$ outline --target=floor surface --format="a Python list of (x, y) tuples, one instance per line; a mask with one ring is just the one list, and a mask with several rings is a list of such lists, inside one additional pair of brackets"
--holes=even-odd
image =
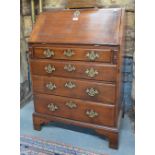
[(26, 134), (39, 137), (47, 140), (68, 144), (85, 149), (90, 151), (102, 153), (106, 153), (108, 155), (134, 155), (135, 149), (135, 143), (133, 130), (131, 128), (131, 123), (127, 115), (122, 119), (121, 129), (120, 133), (119, 148), (118, 150), (110, 149), (108, 146), (108, 140), (102, 138), (97, 135), (94, 131), (90, 129), (86, 129), (69, 125), (67, 125), (59, 123), (52, 123), (46, 126), (43, 126), (41, 131), (37, 131), (33, 130), (32, 118), (32, 114), (34, 110), (33, 106), (33, 102), (31, 101), (23, 107), (21, 109), (21, 114), (20, 119), (21, 123), (20, 124), (21, 134)]

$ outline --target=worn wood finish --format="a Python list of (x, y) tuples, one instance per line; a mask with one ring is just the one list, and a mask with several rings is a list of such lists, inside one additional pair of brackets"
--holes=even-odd
[(31, 43), (50, 43), (69, 44), (67, 43), (74, 44), (94, 44), (115, 45), (119, 45), (119, 31), (120, 21), (121, 11), (120, 7), (115, 9), (88, 9), (80, 10), (80, 14), (78, 20), (73, 20), (73, 17), (75, 10), (67, 10), (57, 11), (57, 10), (49, 12), (45, 12), (39, 15), (31, 35), (29, 41)]
[[(102, 125), (114, 126), (114, 110), (115, 106), (113, 105), (108, 105), (106, 104), (93, 102), (70, 98), (58, 96), (48, 95), (41, 95), (35, 94), (34, 97), (35, 106), (35, 110), (36, 112), (50, 115), (58, 116), (70, 119), (79, 121), (82, 120), (85, 122)], [(88, 111), (92, 110), (99, 114), (97, 115), (99, 116), (90, 117), (85, 113)], [(51, 105), (51, 104), (58, 108), (52, 110), (47, 106)]]
[(109, 140), (109, 147), (113, 148), (118, 149), (118, 143), (119, 137), (117, 136), (119, 136), (118, 132), (109, 132), (108, 130), (108, 132), (101, 129), (95, 129), (96, 132), (102, 136), (107, 136)]
[[(72, 125), (77, 125), (83, 127), (91, 128), (95, 130), (96, 132), (102, 136), (106, 136), (109, 140), (109, 147), (116, 149), (118, 148), (118, 140), (120, 124), (118, 122), (116, 126), (117, 127), (110, 127), (98, 125), (90, 123), (83, 122), (69, 119), (55, 116), (41, 114), (39, 113), (33, 113), (33, 121), (34, 129), (40, 131), (43, 124), (44, 125), (45, 125), (51, 122), (61, 122)], [(120, 114), (121, 116), (121, 113)]]
[[(96, 61), (108, 63), (112, 63), (113, 55), (113, 49), (92, 49), (76, 48), (69, 47), (67, 48), (60, 48), (48, 46), (44, 47), (40, 47), (34, 48), (33, 58), (46, 59), (50, 59), (67, 60), (75, 60), (90, 61), (92, 62)], [(100, 56), (94, 60), (93, 61), (88, 58), (87, 54), (91, 52), (92, 51), (98, 55)], [(52, 56), (48, 58), (45, 56), (44, 51), (48, 50), (46, 49), (49, 49), (54, 52), (54, 56)], [(73, 55), (71, 56), (67, 56), (63, 53), (68, 50), (72, 50), (73, 51)]]
[(46, 49), (50, 47), (50, 48), (53, 47), (64, 49), (69, 49), (67, 48), (76, 49), (91, 50), (100, 50), (104, 51), (108, 50), (108, 51), (110, 50), (115, 51), (113, 50), (119, 51), (119, 47), (120, 49), (119, 45), (109, 45), (111, 46), (102, 44), (101, 45), (95, 44), (91, 45), (93, 44), (69, 44), (71, 43), (66, 44), (50, 43), (33, 43), (29, 42), (29, 47), (33, 47), (33, 53), (36, 47), (37, 48), (44, 48)]
[[(108, 84), (102, 83), (83, 80), (78, 80), (66, 78), (58, 77), (48, 77), (34, 76), (33, 74), (32, 78), (33, 82), (33, 88), (34, 92), (51, 94), (69, 97), (75, 98), (79, 98), (92, 101), (105, 102), (110, 104), (114, 104), (115, 100), (115, 85), (113, 84)], [(98, 91), (98, 92), (99, 93), (94, 96), (89, 96), (86, 92), (87, 89), (91, 89), (89, 88), (93, 88)], [(53, 84), (55, 84), (56, 88), (52, 90), (49, 89), (45, 86), (51, 82)], [(67, 83), (71, 82), (76, 87), (72, 88), (65, 87), (66, 83)]]
[[(122, 111), (122, 89), (121, 91), (122, 76), (121, 72), (123, 63), (122, 56), (123, 58), (124, 36), (124, 14), (124, 10), (119, 8), (115, 9), (111, 8), (112, 9), (90, 9), (80, 10), (80, 14), (78, 14), (77, 10), (67, 10), (47, 12), (40, 14), (34, 28), (29, 41), (29, 48), (31, 73), (34, 97), (34, 101), (35, 111), (33, 115), (33, 124), (35, 130), (41, 130), (41, 126), (50, 122), (61, 122), (94, 129), (99, 134), (102, 136), (106, 136), (109, 140), (109, 147), (118, 149), (119, 133)], [(93, 61), (88, 59), (88, 52), (92, 52)], [(78, 15), (75, 19), (75, 11)]]
[[(31, 71), (33, 75), (38, 75), (57, 76), (61, 76), (66, 77), (90, 79), (97, 80), (107, 81), (111, 82), (116, 80), (116, 65), (105, 64), (101, 63), (97, 63), (93, 64), (88, 62), (80, 62), (80, 63), (77, 61), (65, 61), (43, 60), (31, 60)], [(48, 72), (47, 67), (53, 68), (53, 71)]]

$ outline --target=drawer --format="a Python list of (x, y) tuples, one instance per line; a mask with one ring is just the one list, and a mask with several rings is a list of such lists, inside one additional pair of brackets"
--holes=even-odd
[(34, 48), (33, 58), (49, 59), (57, 59), (72, 60), (76, 60), (93, 61), (100, 61), (108, 63), (111, 63), (112, 61), (113, 53), (111, 49), (91, 49), (73, 48), (65, 48), (47, 47), (48, 48), (42, 47)]
[(116, 65), (99, 63), (84, 62), (74, 61), (47, 60), (31, 60), (31, 73), (34, 75), (45, 75), (52, 76), (52, 75), (56, 76), (71, 77), (89, 79), (101, 80), (110, 81), (115, 81), (116, 79)]
[(113, 84), (108, 84), (99, 82), (95, 82), (83, 80), (79, 80), (67, 78), (54, 77), (36, 76), (33, 75), (32, 77), (33, 83), (33, 88), (34, 92), (36, 92), (50, 94), (75, 98), (79, 98), (87, 100), (94, 101), (110, 103), (114, 103), (115, 101), (115, 85)]
[(34, 95), (35, 111), (39, 113), (57, 116), (74, 120), (91, 123), (95, 124), (102, 125), (114, 126), (114, 116), (115, 112), (114, 111), (115, 107), (114, 105), (110, 105), (102, 104), (94, 102), (86, 101), (78, 99), (74, 99), (70, 98), (57, 96), (51, 95), (40, 94), (36, 94)]

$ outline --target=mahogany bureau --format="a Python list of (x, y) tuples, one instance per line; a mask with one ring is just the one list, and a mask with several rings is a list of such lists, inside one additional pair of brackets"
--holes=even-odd
[(109, 139), (109, 146), (116, 149), (118, 146), (120, 119), (121, 121), (122, 94), (121, 89), (122, 77), (121, 73), (123, 49), (124, 19), (124, 10), (120, 8), (113, 8), (109, 9), (60, 10), (45, 12), (39, 15), (35, 24), (29, 40), (29, 49), (32, 85), (33, 89), (35, 111), (33, 114), (33, 122), (35, 130), (41, 130), (41, 125), (56, 121), (65, 123), (94, 129), (98, 134), (105, 136)]

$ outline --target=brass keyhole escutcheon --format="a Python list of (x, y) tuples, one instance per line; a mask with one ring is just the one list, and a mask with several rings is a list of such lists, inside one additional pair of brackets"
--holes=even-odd
[(71, 109), (77, 108), (77, 105), (72, 101), (68, 101), (68, 103), (67, 101), (65, 105)]
[(97, 90), (93, 88), (87, 88), (86, 91), (87, 94), (92, 97), (97, 96), (95, 95), (99, 94), (98, 90)]
[(86, 56), (90, 61), (93, 61), (97, 59), (98, 57), (99, 59), (99, 54), (94, 51), (91, 51), (87, 53)]
[(50, 82), (47, 84), (46, 83), (46, 88), (47, 88), (52, 91), (55, 89), (56, 89), (56, 85), (54, 83)]
[(49, 49), (46, 49), (46, 51), (45, 49), (43, 53), (46, 58), (50, 58), (50, 57), (54, 56), (54, 51)]
[(72, 57), (74, 54), (73, 50), (69, 49), (68, 49), (64, 51), (64, 56), (68, 57)]
[(55, 71), (55, 67), (50, 65), (49, 63), (46, 67), (45, 65), (45, 71), (50, 74), (51, 73)]
[(91, 77), (92, 78), (96, 76), (97, 74), (98, 76), (98, 71), (93, 68), (89, 68), (91, 69), (86, 69), (85, 74), (86, 72), (87, 76)]
[(64, 70), (66, 70), (68, 72), (72, 72), (76, 70), (75, 66), (71, 65), (72, 64), (68, 64), (64, 66)]
[(75, 88), (76, 86), (73, 82), (69, 81), (70, 82), (65, 83), (65, 87), (71, 89)]
[(97, 117), (98, 115), (97, 111), (96, 113), (92, 108), (91, 110), (87, 110), (86, 113), (87, 116), (91, 118)]
[(48, 104), (48, 109), (53, 112), (57, 110), (58, 110), (58, 106), (52, 103)]

